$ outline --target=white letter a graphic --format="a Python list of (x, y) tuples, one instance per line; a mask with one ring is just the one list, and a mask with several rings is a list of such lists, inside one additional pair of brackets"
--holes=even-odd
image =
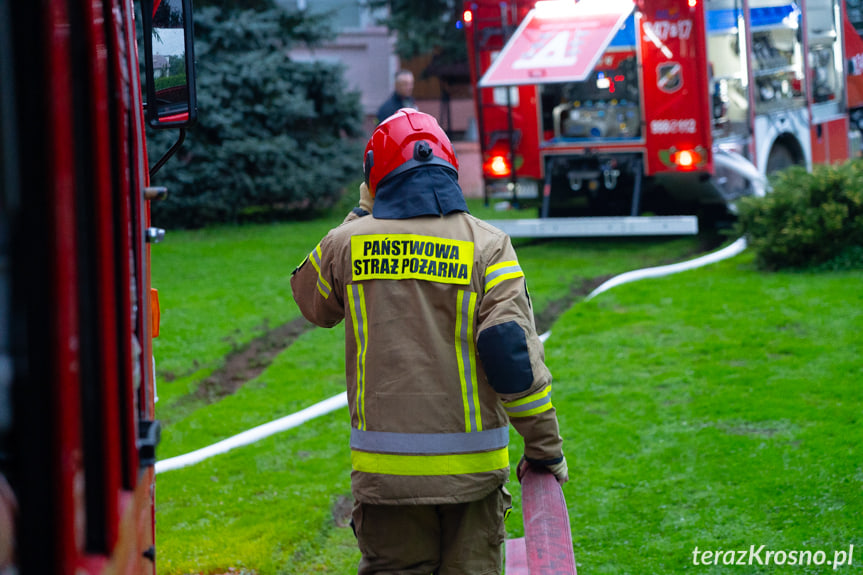
[(528, 57), (522, 57), (515, 61), (512, 66), (515, 69), (521, 69), (542, 68), (570, 66), (574, 65), (577, 59), (575, 55), (567, 57), (566, 53), (569, 42), (570, 35), (570, 31), (564, 30), (559, 32), (544, 46), (533, 55)]

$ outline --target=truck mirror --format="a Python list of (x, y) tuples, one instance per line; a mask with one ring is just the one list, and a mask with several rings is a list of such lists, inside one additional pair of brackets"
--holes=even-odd
[(185, 128), (194, 124), (197, 116), (193, 40), (193, 24), (191, 0), (145, 0), (142, 5), (143, 38), (145, 57), (147, 102), (145, 106), (148, 125), (154, 128)]

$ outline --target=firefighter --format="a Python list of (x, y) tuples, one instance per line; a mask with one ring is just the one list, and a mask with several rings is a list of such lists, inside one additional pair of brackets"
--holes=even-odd
[(351, 419), (352, 490), (355, 500), (351, 519), (362, 555), (358, 573), (442, 574), (500, 574), (505, 515), (511, 505), (504, 485), (509, 475), (508, 449), (509, 421), (524, 438), (525, 447), (520, 472), (528, 465), (545, 466), (563, 483), (568, 478), (556, 413), (551, 401), (551, 377), (537, 336), (525, 278), (507, 234), (470, 215), (457, 179), (458, 161), (450, 142), (433, 117), (411, 109), (401, 109), (376, 128), (366, 147), (359, 206), (325, 236), (290, 278), (294, 297), (305, 318), (319, 326), (332, 327), (345, 319), (346, 345), (346, 376)]

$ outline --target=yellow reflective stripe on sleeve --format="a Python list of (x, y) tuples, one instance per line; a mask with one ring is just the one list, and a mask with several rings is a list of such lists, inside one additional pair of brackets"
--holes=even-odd
[(487, 292), (493, 287), (499, 283), (507, 279), (511, 279), (525, 276), (517, 261), (504, 261), (490, 266), (486, 269), (485, 280), (485, 292)]
[(504, 402), (503, 404), (505, 408), (515, 408), (540, 399), (545, 398), (549, 395), (552, 389), (552, 385), (549, 385), (542, 390), (538, 392), (510, 402)]
[(332, 290), (329, 284), (323, 276), (321, 269), (322, 251), (320, 244), (311, 252), (309, 258), (312, 264), (318, 273), (318, 280), (317, 287), (322, 296), (326, 299), (328, 298)]
[(404, 455), (380, 454), (357, 451), (351, 451), (352, 468), (356, 471), (389, 475), (416, 476), (430, 476), (453, 475), (487, 472), (505, 468), (509, 465), (508, 448), (504, 448), (487, 452), (467, 454), (435, 455)]
[(550, 410), (553, 406), (550, 402), (535, 408), (526, 411), (518, 412), (508, 413), (509, 417), (512, 418), (526, 417), (534, 415)]
[(526, 417), (547, 411), (553, 407), (550, 396), (551, 388), (551, 384), (541, 391), (512, 402), (504, 402), (503, 406), (510, 418)]
[(316, 271), (320, 274), (321, 269), (320, 266), (321, 256), (322, 258), (322, 251), (319, 243), (314, 250), (309, 254), (309, 258)]
[(476, 355), (474, 335), (474, 317), (476, 306), (477, 294), (469, 291), (459, 290), (457, 297), (458, 312), (456, 317), (455, 336), (455, 350), (457, 358), (464, 410), (465, 432), (482, 431), (482, 426), (476, 372), (474, 361)]
[(359, 284), (350, 284), (347, 291), (357, 351), (356, 360), (357, 364), (356, 371), (356, 411), (358, 419), (358, 429), (365, 430), (366, 425), (364, 405), (365, 383), (365, 362), (368, 343), (367, 324), (367, 318), (363, 286)]

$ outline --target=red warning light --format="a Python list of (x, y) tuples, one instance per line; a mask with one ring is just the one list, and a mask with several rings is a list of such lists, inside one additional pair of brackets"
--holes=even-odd
[(676, 159), (676, 163), (681, 167), (690, 167), (695, 163), (694, 157), (692, 151), (688, 150), (681, 150), (677, 155)]
[(505, 156), (497, 155), (490, 158), (485, 167), (485, 171), (491, 175), (496, 176), (506, 176), (510, 174), (510, 166)]
[(468, 24), (472, 23), (473, 15), (471, 10), (465, 10), (463, 14), (463, 23)]
[(682, 170), (690, 170), (704, 163), (704, 159), (702, 155), (699, 151), (691, 149), (685, 149), (674, 152), (671, 156), (672, 163)]

